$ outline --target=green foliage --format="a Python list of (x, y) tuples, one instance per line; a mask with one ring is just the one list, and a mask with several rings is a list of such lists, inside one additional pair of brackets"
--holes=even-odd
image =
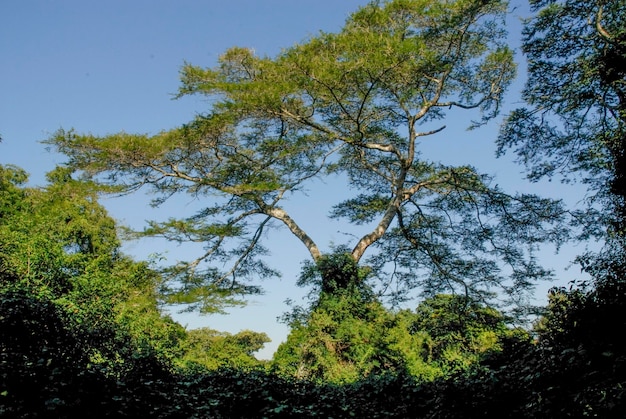
[(495, 310), (477, 304), (465, 297), (439, 295), (420, 304), (415, 312), (404, 310), (394, 312), (384, 307), (367, 286), (364, 278), (354, 281), (361, 275), (349, 255), (340, 252), (324, 258), (314, 267), (310, 265), (305, 267), (300, 282), (318, 284), (319, 293), (309, 309), (295, 308), (293, 314), (285, 316), (292, 329), (286, 341), (280, 345), (271, 364), (273, 370), (289, 377), (334, 383), (354, 383), (366, 377), (388, 374), (395, 375), (407, 373), (420, 382), (430, 382), (437, 378), (448, 377), (478, 369), (480, 360), (501, 350), (501, 342), (523, 332), (509, 329), (503, 316)]
[[(132, 339), (139, 351), (153, 352), (152, 343), (160, 342), (159, 356), (169, 359), (174, 358), (177, 341), (183, 333), (181, 326), (162, 316), (158, 307), (156, 289), (161, 278), (144, 263), (135, 262), (120, 253), (115, 223), (98, 203), (95, 189), (90, 184), (72, 180), (68, 170), (59, 168), (49, 174), (50, 184), (45, 188), (24, 188), (15, 183), (3, 184), (2, 207), (7, 209), (2, 215), (0, 226), (0, 256), (3, 272), (15, 280), (2, 282), (3, 289), (29, 289), (35, 295), (44, 295), (60, 308), (71, 314), (71, 321), (75, 328), (84, 328), (87, 334), (96, 334), (99, 328), (117, 328)], [(125, 359), (126, 355), (117, 353), (114, 347), (94, 349), (93, 357), (106, 363), (118, 364), (117, 358)], [(15, 169), (3, 168), (4, 173)], [(17, 180), (18, 171), (11, 177)]]
[(372, 290), (367, 283), (368, 278), (371, 274), (369, 268), (359, 267), (346, 248), (342, 247), (329, 254), (322, 256), (314, 263), (307, 261), (304, 262), (302, 271), (296, 285), (311, 287), (311, 294), (319, 295), (320, 299), (329, 296), (343, 294), (350, 294), (356, 296), (360, 296), (364, 301), (373, 298)]
[(507, 319), (495, 309), (478, 304), (465, 297), (450, 295), (437, 295), (431, 299), (427, 299), (417, 307), (411, 329), (421, 331), (430, 337), (429, 358), (442, 371), (442, 375), (449, 376), (467, 371), (478, 366), (483, 357), (502, 351), (502, 342), (516, 336), (521, 336), (526, 332), (516, 329), (512, 329), (507, 326)]
[[(26, 188), (27, 174), (15, 167), (0, 165), (0, 416), (15, 417), (353, 417), (389, 418), (424, 417), (622, 417), (626, 407), (626, 353), (619, 331), (624, 329), (625, 276), (624, 213), (624, 48), (623, 1), (532, 0), (539, 13), (525, 28), (524, 51), (532, 58), (525, 98), (536, 109), (515, 111), (503, 131), (500, 148), (515, 147), (534, 179), (554, 174), (561, 168), (583, 174), (605, 208), (584, 218), (588, 235), (610, 233), (609, 245), (601, 254), (579, 258), (593, 278), (592, 286), (553, 290), (534, 342), (525, 331), (507, 328), (507, 317), (477, 301), (487, 301), (495, 283), (515, 299), (534, 279), (550, 276), (534, 263), (532, 251), (538, 243), (568, 238), (557, 223), (564, 220), (560, 204), (528, 195), (507, 196), (471, 167), (448, 167), (420, 160), (417, 139), (443, 130), (435, 124), (448, 107), (480, 109), (482, 118), (472, 128), (495, 116), (504, 89), (513, 76), (512, 52), (504, 46), (501, 19), (505, 5), (498, 1), (392, 0), (372, 3), (356, 11), (339, 34), (320, 34), (271, 58), (260, 58), (242, 47), (226, 51), (216, 68), (183, 67), (181, 94), (205, 94), (215, 99), (213, 109), (185, 126), (153, 136), (118, 134), (102, 138), (61, 131), (50, 141), (70, 157), (70, 166), (52, 171), (46, 188)], [(313, 286), (314, 303), (287, 316), (293, 331), (279, 349), (269, 371), (252, 356), (268, 340), (265, 334), (246, 331), (231, 335), (206, 329), (187, 332), (158, 310), (157, 287), (173, 302), (199, 302), (207, 311), (230, 290), (249, 292), (256, 290), (234, 279), (274, 275), (259, 259), (265, 251), (260, 242), (267, 228), (277, 221), (287, 227), (312, 253), (299, 282)], [(155, 188), (157, 205), (177, 192), (212, 197), (215, 204), (192, 216), (152, 224), (141, 234), (207, 243), (205, 256), (169, 269), (171, 281), (165, 284), (160, 274), (120, 253), (115, 224), (97, 202), (97, 191), (127, 191), (145, 184)], [(342, 174), (360, 193), (334, 205), (332, 216), (375, 227), (354, 245), (325, 255), (280, 204), (283, 198), (303, 189), (307, 180), (333, 172)], [(371, 285), (393, 261), (391, 276), (411, 288), (419, 287), (427, 298), (414, 311), (385, 309)], [(224, 272), (200, 265), (206, 261), (232, 263)], [(374, 245), (379, 252), (360, 264), (364, 252)], [(513, 274), (507, 280), (498, 265), (503, 261)], [(73, 169), (94, 181), (73, 180)]]
[[(235, 47), (225, 51), (214, 68), (201, 68), (187, 63), (181, 70), (180, 96), (199, 95), (208, 97), (212, 107), (187, 124), (152, 136), (121, 133), (100, 137), (61, 130), (47, 142), (69, 157), (68, 166), (109, 189), (131, 191), (144, 186), (156, 194), (155, 206), (178, 193), (208, 199), (209, 204), (195, 214), (149, 225), (143, 234), (172, 240), (205, 243), (205, 254), (167, 270), (172, 301), (197, 302), (200, 309), (213, 304), (215, 291), (257, 292), (248, 282), (277, 274), (264, 261), (266, 232), (275, 225), (285, 227), (306, 247), (315, 265), (325, 257), (313, 236), (283, 206), (283, 200), (298, 198), (314, 179), (334, 174), (346, 182), (346, 189), (360, 191), (354, 196), (347, 192), (332, 208), (331, 217), (343, 217), (366, 230), (347, 251), (354, 262), (373, 267), (383, 281), (398, 280), (396, 299), (419, 287), (428, 295), (443, 293), (471, 294), (477, 299), (488, 300), (498, 286), (514, 301), (536, 281), (551, 276), (537, 265), (533, 254), (539, 242), (563, 240), (561, 225), (564, 215), (559, 203), (526, 195), (508, 196), (472, 167), (449, 167), (424, 160), (419, 151), (419, 142), (446, 129), (440, 122), (451, 110), (468, 111), (468, 126), (475, 128), (496, 117), (505, 90), (515, 75), (513, 53), (505, 44), (504, 16), (507, 4), (496, 0), (392, 0), (372, 2), (351, 14), (340, 32), (318, 34), (271, 57), (258, 57), (250, 49)], [(374, 249), (369, 260), (362, 259), (367, 250)], [(397, 269), (388, 273), (382, 268), (391, 266)]]
[(626, 213), (626, 171), (625, 162), (626, 114), (626, 36), (624, 19), (626, 7), (622, 1), (532, 0), (531, 4), (536, 14), (525, 26), (523, 36), (523, 50), (529, 61), (529, 76), (523, 95), (528, 107), (518, 109), (511, 114), (499, 138), (500, 153), (513, 149), (533, 180), (560, 175), (567, 181), (581, 180), (589, 186), (592, 204), (597, 203), (610, 211), (588, 212), (583, 220), (587, 237), (592, 233), (602, 236), (622, 229)]
[[(23, 187), (24, 172), (2, 167), (0, 306), (0, 378), (0, 415), (10, 417), (57, 417), (94, 416), (174, 418), (203, 417), (383, 417), (577, 417), (588, 415), (617, 418), (624, 408), (624, 352), (615, 330), (623, 329), (623, 290), (615, 279), (622, 276), (613, 261), (597, 270), (605, 280), (591, 292), (554, 292), (536, 347), (522, 333), (507, 329), (500, 314), (460, 296), (439, 295), (425, 301), (413, 312), (406, 310), (395, 313), (384, 308), (366, 285), (369, 272), (358, 267), (345, 253), (337, 252), (309, 270), (311, 283), (330, 284), (304, 316), (294, 316), (294, 330), (272, 364), (278, 374), (259, 369), (252, 355), (268, 339), (262, 334), (246, 331), (233, 336), (202, 329), (185, 335), (179, 326), (159, 316), (154, 296), (155, 273), (141, 263), (132, 262), (118, 253), (114, 237), (94, 202), (82, 202), (80, 189), (66, 189), (75, 204), (82, 204), (80, 217), (96, 217), (87, 224), (74, 217), (71, 229), (56, 217), (71, 214), (63, 204), (62, 188), (50, 187), (55, 196), (48, 196), (45, 190)], [(175, 359), (193, 368), (173, 370), (164, 361)], [(248, 368), (206, 370), (226, 365)], [(29, 252), (22, 251), (23, 242), (32, 245)], [(28, 217), (47, 224), (34, 226)], [(340, 281), (331, 281), (331, 275), (339, 275)], [(89, 249), (108, 249), (103, 254)]]
[(366, 375), (386, 369), (392, 371), (402, 367), (384, 352), (383, 344), (384, 330), (390, 319), (382, 305), (374, 301), (366, 303), (343, 293), (343, 295), (329, 296), (321, 300), (308, 316), (305, 323), (291, 325), (292, 329), (286, 341), (280, 345), (273, 359), (273, 367), (281, 373), (303, 379), (308, 379), (339, 383), (344, 382), (353, 382)]
[(262, 362), (255, 358), (254, 353), (261, 349), (270, 339), (266, 334), (247, 330), (242, 331), (234, 335), (206, 328), (188, 330), (185, 342), (185, 354), (181, 361), (188, 365), (197, 364), (211, 370), (222, 368), (237, 368), (244, 369), (261, 366)]
[(101, 380), (103, 388), (138, 373), (148, 376), (154, 372), (166, 370), (180, 353), (179, 342), (184, 335), (184, 328), (162, 315), (156, 301), (159, 276), (143, 263), (134, 262), (120, 253), (115, 224), (98, 203), (95, 190), (90, 184), (72, 180), (67, 169), (58, 169), (49, 174), (50, 184), (44, 188), (25, 188), (26, 174), (14, 167), (0, 167), (0, 296), (3, 337), (1, 361), (3, 408), (12, 414), (41, 410), (60, 414), (98, 395)]

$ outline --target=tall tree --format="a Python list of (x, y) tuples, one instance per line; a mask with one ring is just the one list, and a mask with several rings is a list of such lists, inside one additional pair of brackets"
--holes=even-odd
[[(496, 286), (515, 299), (536, 280), (550, 275), (536, 264), (533, 253), (539, 242), (559, 239), (559, 229), (547, 224), (562, 219), (559, 203), (526, 195), (509, 196), (491, 184), (491, 179), (468, 166), (452, 167), (425, 160), (419, 152), (420, 141), (446, 130), (440, 121), (452, 110), (474, 110), (479, 119), (468, 123), (474, 129), (497, 115), (504, 91), (516, 72), (512, 52), (505, 44), (504, 16), (507, 4), (497, 0), (393, 0), (372, 2), (353, 13), (339, 33), (321, 33), (273, 57), (259, 57), (246, 47), (226, 50), (215, 69), (184, 65), (180, 95), (204, 95), (210, 99), (211, 109), (186, 125), (152, 136), (121, 133), (102, 137), (61, 130), (48, 141), (69, 157), (69, 165), (93, 179), (127, 192), (146, 186), (156, 193), (155, 205), (178, 193), (206, 198), (211, 203), (194, 215), (150, 224), (143, 234), (204, 243), (207, 251), (194, 261), (181, 263), (170, 270), (177, 290), (195, 295), (200, 302), (217, 289), (250, 290), (244, 280), (276, 273), (258, 257), (266, 252), (261, 242), (270, 226), (277, 224), (287, 228), (306, 248), (315, 263), (325, 256), (309, 230), (283, 208), (284, 200), (305, 191), (310, 180), (335, 174), (357, 193), (334, 205), (330, 215), (364, 227), (364, 232), (346, 252), (353, 262), (368, 265), (400, 284), (397, 296), (416, 286), (429, 293), (456, 292), (487, 300)], [(375, 245), (379, 249), (365, 262), (362, 256)], [(224, 271), (216, 269), (216, 261), (228, 264)]]

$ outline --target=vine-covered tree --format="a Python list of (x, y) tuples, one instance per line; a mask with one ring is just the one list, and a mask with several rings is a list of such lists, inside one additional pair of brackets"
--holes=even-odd
[(551, 275), (536, 264), (533, 252), (541, 241), (560, 239), (561, 208), (557, 202), (528, 195), (507, 195), (471, 166), (452, 167), (426, 160), (420, 153), (420, 140), (436, 141), (446, 130), (442, 120), (452, 111), (468, 111), (468, 125), (475, 129), (496, 116), (506, 87), (515, 75), (512, 51), (505, 44), (504, 16), (507, 4), (497, 0), (391, 0), (372, 2), (353, 13), (339, 33), (321, 33), (272, 57), (257, 57), (250, 49), (235, 47), (223, 53), (216, 68), (183, 67), (180, 95), (206, 95), (212, 107), (186, 125), (151, 136), (121, 133), (103, 136), (85, 135), (70, 131), (60, 131), (48, 141), (69, 158), (68, 164), (90, 178), (128, 193), (145, 186), (156, 194), (155, 205), (183, 192), (206, 200), (206, 207), (194, 214), (161, 222), (151, 222), (142, 234), (175, 240), (204, 243), (206, 251), (195, 260), (172, 266), (172, 293), (192, 294), (200, 304), (218, 290), (253, 291), (246, 280), (276, 274), (263, 260), (265, 233), (276, 224), (289, 230), (306, 248), (314, 262), (323, 261), (324, 253), (311, 231), (305, 231), (297, 215), (285, 211), (284, 200), (304, 197), (309, 183), (334, 174), (346, 185), (345, 199), (333, 206), (330, 215), (364, 228), (347, 253), (354, 263), (369, 266), (380, 278), (397, 283), (395, 297), (405, 295), (407, 289), (419, 288), (427, 293), (461, 293), (485, 301), (496, 287), (515, 300), (537, 280)]
[(271, 363), (273, 370), (288, 376), (331, 382), (353, 382), (368, 376), (396, 375), (406, 373), (420, 382), (427, 382), (479, 370), (481, 361), (489, 356), (500, 352), (505, 342), (515, 340), (530, 340), (529, 335), (521, 329), (511, 329), (507, 327), (507, 319), (496, 310), (471, 302), (464, 296), (440, 295), (423, 300), (414, 311), (406, 310), (395, 312), (386, 309), (380, 302), (354, 289), (337, 294), (323, 294), (310, 310), (290, 319), (291, 331), (286, 341), (280, 345)]

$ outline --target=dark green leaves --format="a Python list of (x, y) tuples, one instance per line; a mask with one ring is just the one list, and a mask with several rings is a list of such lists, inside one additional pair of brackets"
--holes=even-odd
[[(552, 0), (531, 2), (537, 14), (524, 27), (523, 50), (529, 61), (529, 76), (523, 95), (529, 107), (516, 110), (509, 117), (499, 137), (499, 154), (511, 147), (526, 167), (532, 180), (544, 177), (561, 176), (567, 181), (581, 180), (587, 184), (593, 198), (614, 209), (623, 217), (626, 192), (624, 180), (624, 140), (626, 133), (625, 103), (626, 96), (625, 79), (626, 52), (623, 20), (626, 13), (623, 2), (609, 1)], [(588, 223), (593, 224), (599, 222), (589, 212)], [(608, 225), (609, 230), (622, 228)]]

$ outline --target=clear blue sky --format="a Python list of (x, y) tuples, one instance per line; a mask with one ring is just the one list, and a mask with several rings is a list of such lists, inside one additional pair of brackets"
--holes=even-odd
[[(232, 46), (251, 47), (260, 55), (272, 55), (319, 32), (339, 30), (349, 13), (366, 4), (366, 0), (3, 0), (0, 4), (0, 133), (0, 164), (16, 164), (30, 172), (32, 184), (43, 185), (45, 173), (63, 161), (63, 157), (49, 152), (40, 142), (61, 127), (101, 135), (122, 131), (133, 133), (155, 133), (191, 120), (196, 113), (206, 111), (207, 103), (200, 98), (171, 99), (178, 87), (178, 71), (185, 61), (202, 66), (212, 66), (223, 51)], [(275, 231), (267, 242), (272, 252), (272, 264), (284, 273), (282, 279), (264, 283), (266, 295), (252, 298), (247, 308), (234, 310), (227, 316), (180, 315), (175, 318), (191, 327), (206, 326), (234, 333), (245, 328), (265, 332), (274, 340), (260, 355), (268, 358), (288, 332), (286, 326), (277, 323), (275, 318), (286, 310), (285, 298), (300, 301), (307, 291), (293, 286), (301, 263), (308, 255), (301, 244), (284, 232)], [(433, 159), (449, 163), (473, 164), (484, 172), (496, 175), (496, 181), (510, 190), (531, 191), (555, 197), (563, 196), (575, 203), (581, 189), (568, 190), (559, 184), (531, 185), (522, 180), (521, 169), (506, 159), (494, 160), (494, 142), (500, 120), (472, 133), (464, 131), (471, 118), (466, 119), (447, 123), (451, 127), (435, 138), (424, 140), (424, 152)], [(312, 189), (306, 202), (292, 202), (291, 208), (299, 219), (307, 219), (321, 245), (344, 242), (346, 229), (325, 219), (333, 194), (342, 193), (341, 188), (331, 183)], [(169, 211), (186, 211), (199, 204), (184, 196), (153, 214), (142, 196), (119, 199), (108, 198), (102, 200), (113, 216), (125, 224), (140, 228), (145, 219), (167, 215)], [(140, 259), (159, 252), (171, 261), (188, 256), (189, 250), (165, 243), (143, 241), (126, 245), (124, 250)], [(573, 255), (582, 249), (568, 250), (558, 257), (548, 248), (546, 262), (560, 273)], [(524, 16), (521, 7), (511, 18), (510, 30), (512, 42), (519, 38), (518, 16)], [(523, 79), (523, 70), (506, 104), (513, 107)], [(559, 277), (570, 279), (576, 276), (578, 269)], [(546, 287), (541, 287), (537, 298), (544, 298)], [(513, 5), (526, 3), (521, 0), (515, 0)]]

